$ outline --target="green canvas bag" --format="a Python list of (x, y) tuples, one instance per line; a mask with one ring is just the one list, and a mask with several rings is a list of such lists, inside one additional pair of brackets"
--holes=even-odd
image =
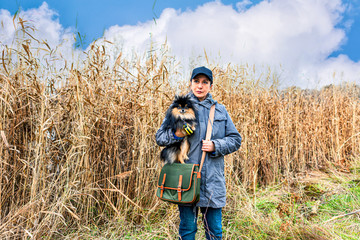
[[(200, 164), (180, 164), (182, 163), (165, 164), (161, 170), (158, 180), (156, 195), (161, 200), (178, 204), (195, 204), (199, 201), (200, 195), (201, 170), (206, 156), (206, 152), (203, 152)], [(210, 140), (211, 136), (213, 119), (214, 119), (215, 107), (213, 104), (210, 110), (209, 118), (206, 135), (206, 140)]]

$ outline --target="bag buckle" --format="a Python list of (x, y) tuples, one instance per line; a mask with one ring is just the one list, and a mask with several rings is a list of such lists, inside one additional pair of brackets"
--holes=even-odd
[(181, 190), (183, 176), (181, 174), (179, 177), (178, 188), (177, 187), (178, 196), (178, 200), (181, 201), (181, 196), (182, 188)]
[(160, 189), (161, 189), (160, 196), (162, 199), (164, 190), (164, 185), (166, 177), (166, 172), (163, 177), (162, 184)]

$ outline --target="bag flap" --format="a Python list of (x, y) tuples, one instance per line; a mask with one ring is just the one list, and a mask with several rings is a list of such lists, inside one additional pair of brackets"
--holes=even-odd
[(198, 170), (198, 164), (188, 164), (175, 163), (171, 164), (165, 164), (162, 169), (158, 180), (158, 187), (161, 187), (163, 181), (164, 175), (165, 173), (166, 175), (164, 185), (165, 188), (177, 189), (179, 182), (179, 178), (181, 174), (182, 176), (182, 180), (181, 189), (184, 190), (188, 190), (192, 181), (193, 172)]

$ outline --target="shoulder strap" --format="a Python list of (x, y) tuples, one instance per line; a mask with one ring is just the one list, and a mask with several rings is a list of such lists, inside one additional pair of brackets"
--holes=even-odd
[[(211, 138), (212, 128), (214, 119), (215, 109), (215, 104), (213, 104), (210, 109), (208, 124), (207, 128), (206, 135), (205, 139), (208, 140), (212, 139)], [(206, 152), (204, 151), (203, 151), (201, 160), (199, 170), (199, 172), (201, 172), (204, 162), (206, 156)]]

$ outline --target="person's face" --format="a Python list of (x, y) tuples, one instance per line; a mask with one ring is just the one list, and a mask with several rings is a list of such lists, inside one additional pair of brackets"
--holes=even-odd
[(210, 80), (204, 75), (200, 75), (202, 74), (198, 75), (191, 81), (191, 89), (195, 96), (201, 101), (205, 100), (206, 97), (212, 88), (212, 86)]

